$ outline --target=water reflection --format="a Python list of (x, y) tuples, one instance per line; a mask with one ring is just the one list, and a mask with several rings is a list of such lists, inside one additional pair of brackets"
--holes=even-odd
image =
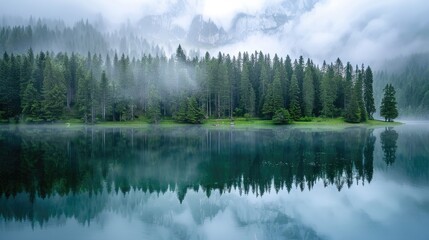
[[(380, 182), (386, 175), (374, 173), (377, 159), (384, 160), (383, 164), (394, 167), (399, 163), (404, 174), (395, 174), (412, 181), (414, 175), (427, 184), (428, 149), (419, 150), (419, 154), (427, 157), (413, 163), (403, 164), (399, 133), (392, 129), (379, 129), (353, 128), (344, 130), (314, 131), (286, 128), (244, 131), (236, 130), (211, 130), (195, 127), (144, 130), (91, 128), (65, 131), (54, 128), (28, 128), (0, 129), (0, 151), (4, 153), (0, 168), (0, 216), (6, 221), (40, 226), (53, 230), (52, 222), (69, 227), (74, 225), (69, 221), (76, 221), (77, 225), (87, 226), (94, 222), (108, 225), (117, 215), (144, 222), (154, 227), (174, 229), (171, 236), (153, 236), (148, 238), (198, 239), (192, 233), (198, 225), (215, 236), (220, 225), (236, 233), (237, 238), (255, 238), (239, 227), (259, 226), (251, 233), (260, 238), (270, 239), (266, 235), (272, 232), (274, 240), (280, 236), (312, 239), (325, 238), (317, 230), (317, 224), (302, 224), (306, 216), (298, 211), (300, 202), (311, 201), (321, 205), (327, 199), (340, 206), (347, 188), (362, 193), (356, 199), (369, 194), (371, 187), (380, 189)], [(429, 133), (407, 138), (403, 141), (424, 142)], [(277, 199), (285, 199), (292, 207), (279, 203), (285, 201)], [(370, 183), (378, 176), (379, 185)], [(422, 197), (424, 206), (429, 198)], [(419, 164), (420, 169), (413, 168), (413, 164)], [(376, 145), (379, 136), (381, 147)], [(398, 150), (400, 158), (395, 160)]]
[[(165, 192), (170, 189), (176, 191), (180, 202), (184, 198), (188, 189), (197, 190), (200, 186), (208, 197), (214, 189), (223, 192), (236, 188), (245, 194), (251, 192), (257, 195), (261, 195), (270, 190), (273, 182), (275, 191), (285, 188), (289, 191), (295, 186), (302, 191), (306, 188), (311, 189), (317, 181), (322, 181), (325, 186), (334, 185), (340, 190), (345, 186), (349, 187), (354, 183), (371, 182), (373, 171), (373, 155), (375, 138), (370, 129), (358, 128), (345, 131), (328, 131), (316, 132), (287, 129), (248, 132), (242, 131), (217, 131), (194, 128), (142, 131), (128, 129), (90, 129), (74, 132), (60, 132), (56, 129), (40, 129), (5, 131), (1, 134), (3, 139), (0, 150), (5, 153), (0, 172), (2, 179), (0, 186), (0, 194), (9, 197), (25, 191), (30, 195), (29, 201), (33, 201), (36, 195), (45, 198), (54, 194), (65, 195), (70, 193), (85, 192), (96, 194), (103, 190), (127, 193), (133, 188), (149, 192)], [(393, 155), (392, 140), (383, 142), (383, 148), (389, 155)]]
[(384, 153), (384, 157), (383, 158), (387, 165), (390, 165), (394, 163), (396, 158), (396, 152), (397, 146), (396, 144), (399, 136), (397, 132), (391, 127), (387, 127), (380, 135), (382, 147)]

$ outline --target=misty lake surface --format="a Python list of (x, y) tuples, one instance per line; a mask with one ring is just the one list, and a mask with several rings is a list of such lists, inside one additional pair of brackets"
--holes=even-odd
[(429, 125), (425, 123), (411, 123), (391, 128), (380, 127), (373, 129), (357, 127), (342, 129), (307, 129), (292, 127), (275, 127), (271, 129), (211, 129), (195, 126), (141, 129), (89, 127), (69, 129), (59, 127), (21, 126), (0, 126), (0, 240), (75, 239), (323, 239), (429, 239)]

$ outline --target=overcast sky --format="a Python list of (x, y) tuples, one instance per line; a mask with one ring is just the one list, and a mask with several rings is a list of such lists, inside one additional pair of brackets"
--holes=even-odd
[[(245, 41), (238, 44), (223, 47), (219, 50), (235, 52), (239, 50), (262, 50), (270, 52), (298, 54), (303, 54), (316, 59), (327, 59), (340, 57), (356, 61), (379, 61), (383, 59), (429, 50), (429, 1), (424, 0), (296, 0), (302, 4), (317, 1), (312, 8), (297, 16), (290, 22), (278, 34), (268, 35), (254, 34)], [(228, 29), (234, 17), (239, 13), (256, 14), (263, 11), (267, 8), (275, 8), (281, 4), (282, 0), (208, 0), (204, 1), (194, 0), (123, 0), (119, 1), (97, 0), (12, 0), (1, 0), (0, 16), (41, 17), (62, 19), (70, 23), (85, 18), (93, 19), (100, 15), (114, 26), (128, 20), (135, 21), (146, 15), (161, 14), (167, 11), (171, 11), (178, 1), (183, 1), (182, 8), (176, 19), (176, 23), (186, 29), (195, 14), (202, 14), (205, 19), (210, 19), (218, 25)]]

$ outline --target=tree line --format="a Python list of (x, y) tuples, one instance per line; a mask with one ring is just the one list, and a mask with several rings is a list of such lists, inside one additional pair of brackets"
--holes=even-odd
[(57, 52), (62, 51), (70, 53), (74, 52), (85, 55), (88, 52), (96, 52), (104, 55), (109, 54), (114, 55), (114, 49), (132, 56), (141, 56), (144, 54), (158, 55), (165, 54), (163, 48), (155, 44), (149, 42), (145, 39), (137, 36), (130, 31), (122, 28), (115, 32), (106, 33), (96, 29), (103, 27), (82, 20), (77, 22), (71, 26), (66, 25), (63, 21), (59, 20), (36, 19), (30, 18), (25, 24), (19, 25), (5, 25), (0, 27), (0, 53), (9, 52), (24, 54), (30, 47), (35, 51), (53, 51)]
[(199, 123), (205, 118), (256, 117), (275, 120), (281, 123), (297, 120), (306, 120), (312, 117), (344, 117), (347, 122), (362, 122), (372, 118), (375, 111), (373, 92), (373, 76), (371, 68), (363, 65), (353, 67), (348, 61), (344, 66), (340, 58), (330, 64), (323, 62), (322, 66), (315, 65), (311, 59), (304, 60), (303, 56), (293, 60), (287, 55), (285, 59), (260, 52), (239, 52), (237, 56), (232, 56), (219, 52), (218, 56), (212, 56), (207, 52), (203, 58), (187, 57), (183, 48), (179, 45), (175, 54), (169, 58), (162, 55), (145, 55), (139, 59), (117, 54), (104, 56), (88, 53), (86, 57), (78, 54), (43, 52), (36, 54), (30, 49), (26, 54), (9, 54), (5, 52), (0, 61), (0, 115), (2, 119), (13, 121), (54, 121), (59, 119), (80, 118), (86, 123), (93, 123), (99, 120), (106, 121), (127, 121), (144, 115), (152, 122), (159, 122), (161, 118), (173, 118), (180, 122)]

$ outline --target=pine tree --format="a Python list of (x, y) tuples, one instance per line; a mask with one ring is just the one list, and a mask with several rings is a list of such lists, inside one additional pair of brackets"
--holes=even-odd
[(22, 102), (21, 100), (22, 106), (22, 112), (24, 115), (24, 117), (27, 117), (33, 120), (37, 119), (39, 117), (40, 113), (41, 106), (40, 105), (40, 101), (37, 97), (38, 95), (37, 91), (34, 86), (34, 84), (32, 80), (30, 80), (27, 84), (24, 91), (22, 95)]
[(228, 82), (228, 87), (227, 85), (229, 95), (227, 99), (229, 102), (228, 101), (228, 106), (229, 118), (232, 119), (233, 117), (234, 101), (234, 97), (236, 81), (235, 73), (234, 69), (233, 62), (231, 59), (230, 55), (227, 55), (227, 56), (225, 60), (226, 70), (228, 74), (227, 76)]
[(322, 89), (321, 82), (320, 71), (318, 68), (314, 68), (313, 75), (314, 96), (313, 112), (315, 116), (320, 116), (322, 112), (323, 107), (322, 94)]
[(326, 117), (332, 117), (336, 116), (336, 111), (334, 103), (336, 96), (337, 88), (336, 83), (334, 79), (334, 72), (332, 64), (331, 66), (327, 66), (325, 71), (323, 75), (321, 86), (323, 107), (322, 110), (322, 114)]
[(66, 77), (67, 107), (69, 110), (76, 103), (77, 81), (77, 77), (78, 57), (74, 54), (72, 54), (69, 61), (68, 62), (67, 70), (68, 72), (68, 76)]
[(46, 53), (40, 52), (41, 53), (37, 55), (36, 58), (35, 68), (33, 73), (34, 85), (39, 94), (42, 95), (42, 91), (43, 86), (44, 76), (45, 63), (47, 58), (45, 54)]
[(255, 112), (256, 96), (255, 92), (252, 86), (250, 85), (249, 87), (248, 108), (246, 109), (248, 114), (250, 114), (250, 116), (255, 116)]
[(353, 88), (353, 69), (352, 65), (348, 62), (347, 62), (345, 70), (345, 74), (344, 91), (345, 95), (344, 102), (344, 109), (346, 115), (349, 110), (352, 98)]
[(273, 83), (273, 107), (274, 111), (277, 111), (279, 109), (283, 108), (283, 95), (281, 83), (281, 70), (278, 68), (275, 73)]
[(302, 56), (300, 56), (298, 60), (294, 62), (294, 73), (296, 77), (298, 85), (298, 101), (300, 112), (301, 110), (300, 116), (302, 116), (304, 109), (304, 91), (303, 87), (304, 79), (304, 60)]
[(266, 66), (265, 61), (264, 55), (262, 52), (258, 52), (260, 53), (255, 52), (255, 56), (258, 56), (255, 63), (254, 80), (255, 81), (254, 88), (255, 92), (257, 92), (256, 97), (256, 115), (261, 115), (262, 113), (262, 109), (264, 105), (264, 100), (265, 96), (266, 86), (264, 86), (264, 82), (266, 84), (268, 80), (268, 70)]
[(259, 84), (259, 89), (260, 99), (258, 103), (258, 109), (260, 109), (261, 113), (265, 115), (264, 111), (265, 99), (267, 94), (269, 82), (269, 75), (268, 70), (269, 72), (269, 65), (268, 67), (266, 63), (265, 65), (264, 59), (262, 53), (260, 53), (260, 58), (263, 58), (259, 60), (260, 62), (261, 68), (258, 82)]
[[(21, 99), (23, 95), (28, 83), (32, 78), (33, 70), (33, 64), (34, 58), (33, 60), (31, 56), (32, 54), (30, 49), (29, 54), (29, 56), (23, 56), (23, 60), (21, 68), (21, 74), (20, 72), (21, 77), (20, 84), (20, 89), (21, 91), (20, 93)], [(22, 98), (21, 101), (22, 103)]]
[(6, 51), (3, 55), (3, 57), (0, 61), (0, 118), (4, 119), (5, 117), (6, 119), (6, 115), (7, 103), (6, 105), (8, 88), (9, 68), (9, 57)]
[(250, 82), (249, 75), (249, 68), (248, 64), (244, 63), (241, 77), (240, 88), (240, 101), (241, 107), (244, 111), (244, 112), (249, 114), (253, 116), (255, 112), (255, 93), (253, 88)]
[(304, 115), (309, 117), (312, 116), (313, 112), (314, 102), (314, 93), (313, 76), (313, 72), (312, 67), (309, 61), (308, 60), (307, 66), (304, 73), (303, 92), (304, 110)]
[[(226, 111), (227, 113), (229, 109), (230, 97), (230, 85), (228, 75), (227, 67), (224, 62), (218, 60), (217, 77), (217, 95), (216, 93), (217, 102), (216, 107), (217, 105), (217, 117), (219, 118), (223, 116), (226, 116)], [(220, 60), (220, 55), (219, 58)]]
[(180, 102), (179, 103), (178, 109), (173, 115), (174, 120), (178, 122), (185, 123), (187, 120), (187, 102), (186, 98), (181, 98)]
[(204, 115), (201, 109), (198, 105), (195, 97), (189, 97), (187, 101), (186, 119), (188, 123), (197, 124), (201, 123), (204, 118)]
[(43, 99), (42, 103), (43, 119), (49, 121), (53, 121), (58, 119), (62, 116), (66, 101), (66, 90), (64, 84), (64, 77), (63, 70), (62, 66), (55, 64), (49, 56), (46, 61), (44, 72), (43, 89)]
[(290, 90), (289, 92), (292, 77), (293, 73), (292, 61), (288, 54), (287, 56), (284, 63), (285, 75), (285, 82), (283, 87), (284, 99), (285, 106), (288, 108), (290, 103), (289, 101), (290, 99), (290, 95), (289, 97)]
[(371, 68), (368, 66), (366, 69), (365, 73), (364, 88), (364, 96), (365, 106), (367, 114), (368, 119), (373, 119), (373, 113), (375, 113), (376, 109), (375, 109), (373, 93), (373, 74)]
[(272, 83), (268, 85), (268, 89), (265, 95), (263, 108), (262, 110), (264, 115), (265, 115), (270, 118), (272, 118), (272, 117), (276, 111), (282, 108), (283, 108), (283, 95), (280, 77), (281, 79), (280, 73), (280, 69), (278, 69), (275, 73), (274, 79)]
[(182, 100), (180, 103), (178, 111), (175, 113), (174, 118), (177, 122), (186, 123), (196, 124), (200, 124), (203, 120), (204, 118), (204, 114), (202, 110), (198, 105), (198, 103), (195, 97), (191, 96), (192, 97), (182, 98)]
[(50, 121), (56, 120), (62, 117), (64, 108), (65, 102), (66, 97), (64, 88), (60, 85), (55, 85), (55, 86), (44, 94), (43, 109), (43, 115), (45, 120)]
[(394, 88), (391, 84), (387, 84), (384, 89), (384, 96), (381, 103), (380, 112), (381, 116), (385, 118), (385, 121), (391, 122), (394, 119), (398, 117), (398, 112), (397, 108), (396, 97), (395, 96), (396, 92)]
[(160, 98), (158, 90), (155, 85), (154, 83), (151, 83), (149, 87), (149, 96), (148, 101), (147, 116), (150, 122), (153, 123), (157, 123), (159, 122), (161, 117)]
[(293, 74), (292, 77), (290, 88), (290, 92), (289, 94), (290, 98), (289, 103), (290, 101), (289, 112), (291, 116), (293, 120), (299, 120), (301, 116), (301, 111), (299, 103), (299, 91), (298, 82), (295, 74)]
[(347, 107), (345, 110), (345, 114), (344, 118), (346, 122), (357, 123), (361, 122), (361, 111), (359, 105), (357, 94), (359, 94), (359, 90), (355, 89), (359, 87), (359, 86), (357, 83), (350, 92), (350, 94), (348, 102)]
[(105, 71), (102, 72), (102, 73), (100, 85), (100, 99), (101, 113), (103, 121), (107, 120), (106, 119), (106, 115), (108, 110), (109, 96), (109, 84)]
[(262, 109), (262, 114), (268, 117), (269, 118), (271, 118), (275, 111), (273, 107), (273, 84), (271, 83), (269, 83), (265, 92), (264, 99), (264, 103)]
[(183, 49), (179, 43), (178, 49), (177, 47), (176, 52), (176, 59), (181, 62), (184, 63), (186, 63), (186, 55)]
[(78, 99), (77, 97), (78, 103), (79, 111), (85, 123), (95, 123), (96, 117), (96, 91), (97, 91), (95, 82), (92, 73), (83, 73), (79, 75), (78, 84)]
[(344, 68), (342, 63), (340, 59), (338, 57), (337, 59), (334, 66), (334, 81), (336, 88), (334, 105), (336, 110), (336, 114), (337, 116), (339, 112), (340, 114), (343, 109), (344, 111), (345, 103), (345, 89), (344, 72)]
[(365, 105), (363, 97), (363, 76), (364, 72), (362, 71), (356, 66), (356, 80), (354, 88), (354, 93), (357, 100), (361, 116), (360, 118), (360, 122), (363, 122), (367, 120), (367, 115), (365, 107)]
[(353, 68), (349, 62), (348, 62), (345, 69), (345, 76), (344, 89), (345, 97), (344, 102), (345, 100), (344, 107), (344, 120), (347, 122), (355, 123), (359, 123), (361, 120), (361, 113), (356, 93), (359, 90), (355, 89), (357, 86), (357, 84), (353, 85)]
[(13, 54), (9, 57), (8, 53), (4, 53), (3, 59), (0, 63), (0, 117), (7, 119), (15, 118), (15, 120), (18, 120), (18, 117), (21, 112), (20, 94), (21, 92), (20, 87), (20, 65), (21, 65), (19, 56), (15, 57)]

